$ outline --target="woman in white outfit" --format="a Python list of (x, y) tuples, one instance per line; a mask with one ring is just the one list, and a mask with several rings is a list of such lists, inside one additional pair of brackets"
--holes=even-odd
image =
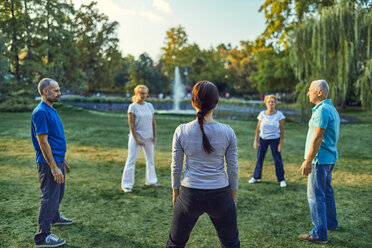
[(157, 141), (156, 134), (156, 123), (154, 113), (155, 112), (152, 104), (145, 101), (149, 90), (145, 85), (138, 85), (134, 90), (134, 95), (132, 98), (133, 103), (128, 108), (128, 121), (130, 129), (128, 144), (128, 157), (124, 169), (122, 178), (121, 189), (126, 193), (131, 193), (134, 183), (135, 164), (140, 149), (142, 148), (144, 151), (146, 159), (146, 180), (145, 184), (149, 186), (155, 187), (159, 186), (157, 182), (157, 178), (155, 170), (154, 159), (154, 147)]

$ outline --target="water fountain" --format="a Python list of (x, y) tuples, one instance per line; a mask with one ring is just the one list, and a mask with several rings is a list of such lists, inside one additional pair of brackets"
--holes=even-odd
[[(173, 109), (169, 110), (162, 110), (156, 111), (157, 113), (162, 114), (168, 114), (187, 115), (195, 115), (195, 110), (191, 109), (185, 110), (180, 108), (180, 104), (181, 102), (185, 97), (185, 88), (182, 82), (180, 71), (177, 65), (175, 68), (174, 79), (174, 81), (172, 89), (173, 103)], [(191, 99), (190, 101), (190, 106), (191, 104)]]
[(174, 72), (175, 79), (172, 91), (173, 97), (173, 111), (178, 112), (176, 111), (180, 111), (180, 104), (181, 100), (185, 97), (185, 92), (184, 85), (183, 85), (180, 73), (178, 66), (176, 66), (175, 69), (175, 74)]

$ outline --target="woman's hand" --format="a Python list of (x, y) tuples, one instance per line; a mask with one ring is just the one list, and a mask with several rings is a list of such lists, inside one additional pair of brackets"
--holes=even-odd
[(141, 141), (137, 139), (138, 140), (135, 140), (138, 145), (141, 146), (145, 146), (145, 142)]
[(157, 137), (154, 137), (152, 141), (153, 141), (154, 147), (157, 143)]
[(280, 153), (282, 149), (282, 145), (283, 144), (279, 143), (278, 148), (278, 152)]
[(259, 144), (255, 138), (255, 140), (253, 146), (254, 149), (257, 149), (259, 146)]
[(234, 200), (235, 206), (237, 203), (237, 190), (232, 190), (231, 192), (233, 200)]
[(179, 189), (173, 189), (173, 201), (172, 199), (173, 207), (174, 207), (179, 194)]

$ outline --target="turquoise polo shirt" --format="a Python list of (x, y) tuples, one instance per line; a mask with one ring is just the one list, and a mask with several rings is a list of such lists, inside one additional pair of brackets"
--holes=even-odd
[(338, 139), (339, 137), (340, 119), (339, 115), (336, 109), (333, 105), (330, 99), (326, 99), (315, 106), (312, 110), (312, 115), (308, 125), (309, 127), (306, 140), (305, 154), (304, 158), (306, 159), (309, 153), (312, 141), (314, 139), (315, 131), (315, 127), (319, 127), (325, 129), (325, 131), (321, 146), (317, 154), (312, 163), (327, 164), (335, 164), (338, 158), (337, 145)]
[(42, 100), (39, 105), (35, 108), (32, 115), (31, 124), (31, 134), (32, 140), (36, 154), (36, 161), (39, 163), (47, 163), (43, 155), (38, 142), (36, 136), (40, 134), (48, 134), (48, 141), (55, 161), (58, 162), (64, 161), (65, 157), (66, 149), (66, 143), (65, 136), (61, 120), (55, 109), (44, 102)]

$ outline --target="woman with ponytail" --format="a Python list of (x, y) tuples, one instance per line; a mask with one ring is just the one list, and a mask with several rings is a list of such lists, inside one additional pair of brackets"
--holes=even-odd
[[(240, 242), (238, 236), (236, 208), (235, 203), (237, 198), (238, 182), (237, 143), (234, 131), (228, 125), (213, 121), (213, 111), (218, 105), (218, 89), (212, 82), (200, 81), (193, 87), (192, 104), (197, 112), (197, 120), (178, 126), (175, 131), (173, 139), (171, 172), (172, 171), (173, 202), (174, 210), (172, 224), (168, 241), (166, 247), (185, 247), (191, 232), (199, 217), (204, 213), (208, 214), (217, 232), (222, 247), (240, 247)], [(184, 155), (186, 155), (185, 170), (181, 181), (181, 175), (183, 167)], [(226, 159), (227, 175), (225, 171), (224, 160)]]
[(154, 147), (157, 141), (156, 132), (156, 125), (154, 113), (155, 112), (152, 104), (145, 101), (149, 90), (145, 85), (137, 85), (134, 91), (134, 95), (132, 98), (133, 103), (128, 108), (128, 120), (130, 131), (128, 143), (128, 157), (124, 169), (122, 178), (121, 189), (126, 193), (130, 193), (134, 184), (134, 169), (137, 157), (140, 149), (144, 149), (146, 160), (146, 179), (145, 184), (149, 186), (155, 187), (159, 186), (157, 182), (157, 178), (155, 170), (154, 159)]

